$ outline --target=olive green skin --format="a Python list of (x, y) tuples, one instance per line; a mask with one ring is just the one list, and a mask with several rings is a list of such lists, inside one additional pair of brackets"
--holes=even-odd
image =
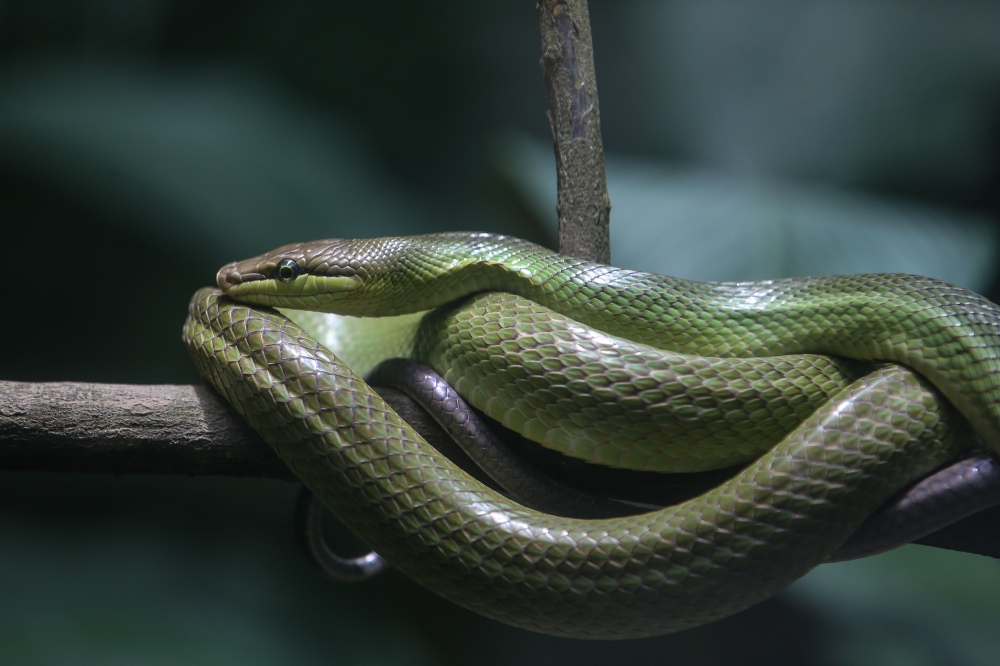
[[(764, 453), (844, 387), (872, 370), (872, 364), (818, 355), (795, 355), (759, 358), (704, 358), (665, 351), (597, 331), (521, 297), (495, 291), (464, 298), (408, 321), (367, 318), (337, 318), (319, 313), (292, 311), (286, 313), (362, 375), (381, 358), (405, 357), (433, 367), (471, 404), (509, 428), (546, 447), (569, 456), (605, 466), (657, 472), (697, 472), (744, 464)], [(385, 321), (389, 330), (380, 331), (376, 325)]]
[[(201, 370), (330, 509), (375, 550), (411, 577), (458, 604), (508, 623), (545, 633), (592, 638), (642, 636), (684, 629), (728, 615), (770, 596), (825, 560), (887, 498), (978, 440), (933, 386), (949, 397), (995, 451), (999, 433), (998, 308), (979, 296), (937, 280), (899, 275), (846, 276), (738, 284), (697, 283), (575, 261), (519, 240), (483, 234), (445, 234), (433, 236), (355, 241), (323, 241), (286, 247), (221, 269), (217, 281), (230, 297), (249, 303), (367, 315), (417, 312), (486, 290), (511, 292), (606, 333), (679, 354), (716, 357), (677, 365), (679, 374), (700, 379), (704, 368), (723, 362), (729, 369), (710, 376), (738, 386), (755, 378), (736, 358), (818, 353), (907, 363), (928, 379), (891, 364), (833, 391), (819, 409), (727, 483), (682, 504), (637, 516), (600, 520), (558, 518), (526, 509), (483, 487), (429, 447), (347, 367), (295, 324), (272, 310), (236, 304), (213, 290), (202, 290), (193, 298), (184, 337)], [(565, 374), (567, 353), (557, 351), (546, 362), (564, 361), (558, 369), (531, 355), (549, 342), (535, 338), (529, 349), (508, 347), (509, 368), (539, 364), (544, 371)], [(279, 260), (292, 258), (304, 274), (286, 284), (270, 279)], [(481, 328), (480, 338), (498, 337), (511, 327)], [(469, 385), (482, 380), (471, 370)], [(489, 359), (467, 367), (488, 367)], [(580, 413), (566, 408), (565, 419)]]
[[(855, 359), (897, 362), (913, 368), (940, 389), (973, 424), (993, 451), (1000, 449), (1000, 309), (987, 299), (959, 287), (931, 278), (892, 274), (834, 276), (739, 283), (699, 282), (615, 268), (572, 259), (519, 239), (480, 233), (452, 233), (394, 238), (350, 240), (336, 239), (284, 246), (262, 256), (223, 266), (216, 281), (231, 298), (247, 303), (366, 316), (384, 316), (427, 310), (470, 294), (489, 291), (514, 293), (600, 331), (677, 353), (714, 357), (756, 357), (792, 354), (831, 354)], [(304, 273), (289, 285), (273, 280), (273, 269), (281, 259), (293, 259)]]
[(471, 297), (428, 313), (417, 332), (413, 357), (441, 370), (445, 378), (468, 401), (504, 425), (553, 450), (597, 464), (645, 471), (697, 472), (747, 463), (765, 452), (852, 381), (871, 371), (871, 365), (812, 354), (751, 359), (699, 357), (665, 351), (595, 331), (523, 298), (496, 292)]
[(183, 337), (201, 372), (253, 426), (308, 487), (365, 542), (403, 572), (444, 597), (481, 614), (533, 631), (586, 638), (622, 638), (660, 634), (693, 627), (737, 612), (772, 595), (824, 561), (884, 500), (949, 459), (974, 440), (965, 423), (924, 379), (901, 367), (886, 366), (850, 385), (731, 481), (683, 504), (636, 516), (598, 520), (557, 518), (522, 507), (478, 483), (428, 445), (349, 369), (294, 323), (275, 311), (236, 304), (215, 290), (204, 289), (193, 296)]

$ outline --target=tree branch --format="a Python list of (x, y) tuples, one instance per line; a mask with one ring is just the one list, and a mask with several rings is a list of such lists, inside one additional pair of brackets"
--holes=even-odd
[(169, 385), (124, 385), (81, 383), (29, 383), (0, 381), (0, 468), (14, 470), (205, 475), (242, 476), (295, 479), (275, 454), (243, 420), (208, 387)]
[[(273, 451), (217, 393), (207, 386), (171, 385), (125, 385), (82, 383), (32, 383), (0, 381), (0, 470), (23, 471), (205, 475), (274, 478), (296, 481), (295, 477)], [(420, 406), (398, 390), (376, 387), (381, 396), (430, 443), (480, 480), (487, 478)]]
[(541, 66), (551, 105), (548, 115), (553, 136), (558, 178), (559, 252), (605, 265), (611, 262), (609, 227), (611, 205), (607, 190), (589, 13), (586, 0), (539, 0), (537, 6), (540, 16), (542, 47)]

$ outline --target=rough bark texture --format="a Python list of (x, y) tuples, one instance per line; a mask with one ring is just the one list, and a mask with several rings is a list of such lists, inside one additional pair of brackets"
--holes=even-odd
[(589, 13), (586, 0), (540, 0), (537, 4), (540, 16), (542, 43), (541, 66), (551, 105), (548, 115), (552, 131), (558, 176), (559, 251), (564, 254), (604, 264), (610, 263), (609, 219), (611, 206), (607, 190)]
[(209, 388), (200, 386), (160, 385), (123, 385), (80, 383), (28, 383), (0, 381), (0, 468), (14, 470), (181, 474), (293, 478), (273, 452), (245, 422)]
[[(0, 381), (0, 470), (205, 475), (277, 478), (296, 481), (286, 466), (234, 410), (210, 388), (203, 386), (173, 385), (124, 385), (81, 383), (32, 383)], [(479, 478), (483, 474), (420, 407), (405, 395), (392, 389), (378, 388), (380, 395), (428, 441)]]

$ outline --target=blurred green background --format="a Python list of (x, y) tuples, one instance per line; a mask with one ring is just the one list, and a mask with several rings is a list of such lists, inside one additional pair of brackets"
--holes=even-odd
[[(498, 3), (181, 0), (0, 0), (0, 244), (7, 263), (0, 379), (190, 384), (199, 380), (178, 339), (188, 298), (221, 264), (297, 240), (465, 229), (507, 232), (554, 245), (555, 178), (540, 71), (537, 15), (532, 1)], [(591, 12), (611, 199), (613, 264), (698, 278), (726, 280), (859, 271), (908, 271), (949, 279), (997, 298), (1000, 125), (1000, 5), (981, 1), (832, 3), (815, 0), (591, 0)], [(0, 485), (0, 662), (15, 664), (468, 664), (993, 664), (1000, 647), (1000, 567), (991, 559), (916, 546), (855, 563), (823, 566), (774, 599), (735, 617), (684, 634), (623, 643), (568, 641), (530, 634), (470, 615), (393, 573), (365, 585), (335, 586), (317, 578), (293, 545), (291, 516), (296, 487), (271, 481), (3, 473)]]

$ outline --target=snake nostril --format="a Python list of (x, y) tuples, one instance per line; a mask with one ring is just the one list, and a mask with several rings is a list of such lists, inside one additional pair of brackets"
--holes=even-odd
[(231, 288), (241, 282), (236, 266), (235, 262), (222, 267), (217, 274), (216, 279), (217, 285), (222, 291), (226, 292)]

